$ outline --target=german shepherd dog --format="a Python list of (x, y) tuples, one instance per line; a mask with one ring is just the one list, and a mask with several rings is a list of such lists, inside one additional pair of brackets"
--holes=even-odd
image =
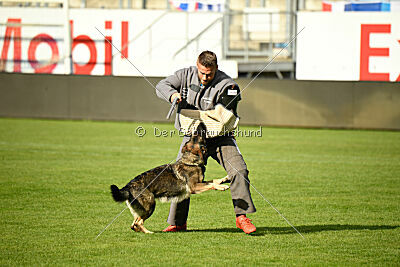
[(221, 179), (215, 179), (211, 181), (204, 181), (204, 159), (206, 151), (205, 140), (204, 135), (198, 133), (200, 128), (191, 135), (190, 139), (182, 148), (182, 157), (174, 163), (162, 165), (145, 172), (137, 176), (124, 187), (120, 189), (115, 185), (111, 185), (111, 192), (115, 201), (120, 202), (126, 202), (134, 218), (131, 229), (137, 232), (152, 233), (144, 227), (144, 221), (152, 215), (156, 204), (155, 200), (158, 199), (162, 202), (171, 202), (169, 201), (179, 202), (187, 198), (192, 194), (196, 194), (213, 189), (223, 191), (229, 189), (228, 185), (220, 184), (229, 181), (228, 176)]

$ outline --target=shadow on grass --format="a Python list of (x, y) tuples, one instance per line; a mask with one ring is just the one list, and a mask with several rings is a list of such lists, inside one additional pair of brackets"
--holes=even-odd
[[(343, 224), (345, 225), (337, 224), (330, 224), (326, 225), (315, 225), (295, 226), (302, 234), (319, 232), (328, 231), (337, 231), (360, 230), (389, 230), (398, 228), (400, 226), (396, 225), (392, 226), (393, 225), (353, 225)], [(257, 232), (251, 235), (256, 236), (262, 236), (268, 234), (273, 234), (277, 235), (286, 234), (298, 234), (293, 228), (289, 227), (257, 227)], [(201, 229), (189, 230), (189, 232), (221, 232), (230, 233), (241, 232), (241, 230), (234, 228), (219, 228), (217, 229)]]

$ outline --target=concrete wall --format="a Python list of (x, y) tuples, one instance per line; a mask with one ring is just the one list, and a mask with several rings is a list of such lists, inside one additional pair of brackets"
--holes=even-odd
[[(253, 82), (250, 87), (243, 92), (243, 101), (240, 106), (239, 114), (243, 115), (243, 122), (254, 124), (311, 127), (347, 128), (394, 129), (400, 129), (400, 83), (372, 82), (337, 82), (315, 81), (292, 81), (264, 80), (258, 79)], [(246, 80), (237, 80), (242, 87), (249, 82)]]
[[(256, 79), (243, 93), (243, 99), (238, 107), (242, 125), (249, 124), (279, 126), (345, 128), (390, 129), (400, 130), (400, 83), (358, 82), (282, 81), (274, 80)], [(112, 77), (15, 74), (0, 73), (0, 116), (7, 117), (107, 120), (144, 121), (166, 121), (165, 117), (169, 109), (169, 104), (155, 97), (155, 90), (141, 77)], [(236, 79), (243, 90), (251, 79)], [(161, 78), (149, 78), (150, 82), (155, 85)]]

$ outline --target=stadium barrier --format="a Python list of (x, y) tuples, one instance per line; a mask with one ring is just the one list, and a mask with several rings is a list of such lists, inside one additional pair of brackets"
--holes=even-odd
[[(400, 88), (398, 83), (372, 82), (351, 82), (274, 80), (257, 79), (243, 92), (242, 101), (238, 108), (241, 119), (240, 125), (256, 125), (301, 127), (383, 129), (400, 130)], [(65, 75), (0, 73), (0, 117), (11, 117), (64, 119), (105, 120), (157, 122), (166, 122), (165, 117), (169, 109), (169, 104), (156, 97), (155, 90), (141, 77), (117, 77)], [(240, 78), (236, 80), (243, 89), (249, 84), (250, 79)], [(148, 78), (154, 86), (161, 78)]]

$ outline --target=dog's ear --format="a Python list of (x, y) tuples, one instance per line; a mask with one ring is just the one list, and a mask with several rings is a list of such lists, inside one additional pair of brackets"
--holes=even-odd
[(186, 144), (182, 147), (181, 152), (183, 154), (188, 151), (187, 146)]
[(181, 151), (182, 154), (188, 151), (190, 151), (188, 148), (188, 146), (191, 140), (189, 140), (189, 142), (188, 140), (182, 148)]
[(204, 140), (206, 137), (207, 131), (206, 126), (202, 121), (198, 126), (196, 130), (197, 135), (203, 138)]
[(184, 145), (181, 150), (182, 155), (183, 153), (187, 152), (187, 150), (186, 145)]

